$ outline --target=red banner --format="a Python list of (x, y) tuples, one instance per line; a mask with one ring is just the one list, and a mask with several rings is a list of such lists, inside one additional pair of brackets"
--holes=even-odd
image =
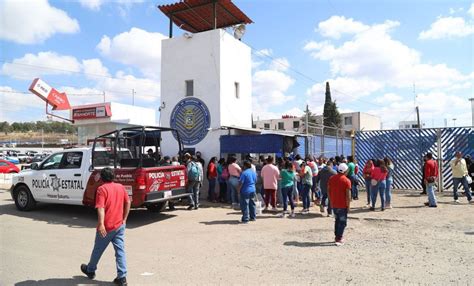
[(61, 93), (56, 90), (40, 79), (36, 77), (30, 86), (29, 91), (33, 93), (52, 106), (53, 106), (53, 110), (66, 110), (71, 109), (66, 93)]
[(103, 104), (101, 105), (95, 106), (91, 106), (79, 108), (76, 108), (72, 110), (72, 119), (75, 120), (90, 119), (101, 118), (110, 117), (111, 113), (110, 104)]

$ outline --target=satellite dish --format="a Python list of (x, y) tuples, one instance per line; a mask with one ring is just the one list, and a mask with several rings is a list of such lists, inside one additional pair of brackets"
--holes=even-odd
[(245, 24), (241, 24), (235, 27), (234, 28), (234, 38), (241, 40), (241, 39), (245, 33), (246, 29), (246, 28)]

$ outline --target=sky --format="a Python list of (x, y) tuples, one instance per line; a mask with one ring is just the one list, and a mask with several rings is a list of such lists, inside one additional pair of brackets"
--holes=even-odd
[[(283, 115), (301, 116), (307, 104), (313, 113), (321, 114), (323, 110), (325, 83), (330, 82), (332, 96), (336, 101), (341, 112), (361, 111), (380, 116), (384, 129), (397, 128), (399, 121), (416, 119), (415, 106), (419, 106), (421, 119), (425, 127), (471, 126), (471, 106), (468, 99), (474, 97), (474, 5), (472, 1), (408, 0), (375, 1), (327, 0), (264, 0), (258, 1), (241, 0), (233, 2), (253, 20), (253, 24), (248, 25), (242, 41), (252, 48), (252, 98), (254, 119), (279, 118)], [(43, 101), (27, 91), (34, 78), (39, 77), (60, 91), (65, 91), (72, 105), (103, 102), (105, 93), (105, 100), (131, 104), (133, 91), (136, 105), (158, 109), (160, 102), (160, 86), (161, 40), (168, 37), (168, 19), (155, 7), (172, 1), (106, 0), (49, 1), (45, 0), (1, 0), (0, 6), (0, 121), (33, 121), (46, 119)], [(175, 26), (175, 37), (183, 33)]]

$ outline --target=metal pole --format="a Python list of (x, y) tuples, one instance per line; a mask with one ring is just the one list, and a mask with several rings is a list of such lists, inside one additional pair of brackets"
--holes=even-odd
[(170, 17), (169, 28), (169, 38), (172, 38), (173, 36), (173, 14), (170, 14), (169, 19)]
[(439, 171), (438, 182), (438, 191), (443, 192), (444, 188), (443, 183), (443, 157), (441, 141), (442, 131), (441, 129), (437, 129), (437, 147), (438, 167)]
[(217, 4), (215, 0), (213, 3), (213, 29), (217, 29)]
[(105, 104), (106, 99), (105, 101), (105, 91), (103, 91), (103, 101)]

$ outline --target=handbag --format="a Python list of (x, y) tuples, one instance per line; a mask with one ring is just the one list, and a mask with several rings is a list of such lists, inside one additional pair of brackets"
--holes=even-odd
[(371, 179), (371, 186), (376, 186), (378, 183), (378, 181), (374, 179)]
[(466, 180), (469, 186), (470, 185), (474, 182), (473, 181), (472, 179), (469, 175), (465, 175)]

